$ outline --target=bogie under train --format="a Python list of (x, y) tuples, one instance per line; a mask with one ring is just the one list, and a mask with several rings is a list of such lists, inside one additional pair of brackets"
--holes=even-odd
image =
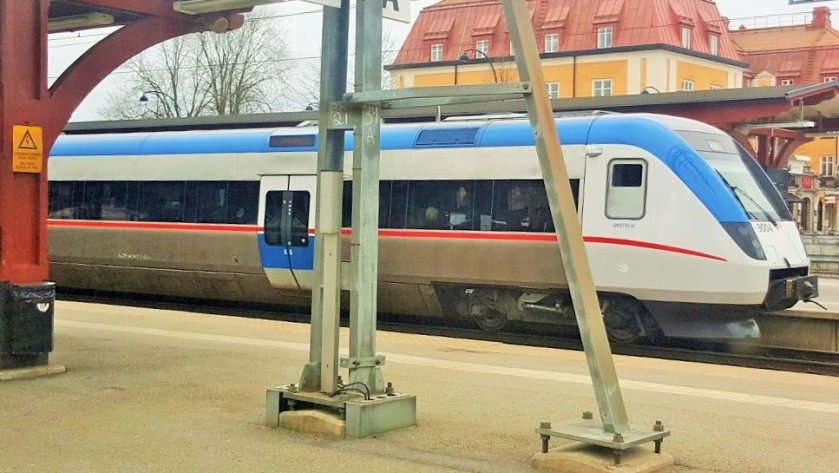
[[(253, 302), (308, 304), (313, 278), (317, 129), (303, 128), (195, 131), (61, 136), (50, 157), (49, 225), (51, 278), (62, 287)], [(596, 115), (556, 119), (586, 247), (610, 339), (629, 343), (645, 336), (723, 338), (759, 336), (754, 318), (763, 311), (786, 308), (819, 294), (797, 227), (780, 195), (752, 158), (725, 133), (696, 121), (656, 115)], [(473, 318), (484, 330), (498, 330), (509, 320), (570, 323), (575, 321), (529, 124), (521, 119), (383, 126), (381, 141), (379, 308), (384, 312), (444, 317), (455, 315)], [(352, 155), (346, 152), (343, 225), (349, 228)], [(349, 259), (349, 240), (345, 239), (344, 260)], [(347, 133), (347, 150), (352, 148), (352, 134)]]

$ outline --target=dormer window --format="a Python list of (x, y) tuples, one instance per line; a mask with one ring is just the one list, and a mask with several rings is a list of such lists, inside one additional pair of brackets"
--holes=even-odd
[(559, 51), (559, 34), (546, 34), (544, 38), (544, 53), (551, 53)]
[(681, 37), (682, 47), (686, 49), (691, 49), (691, 28), (682, 25), (681, 30)]
[(719, 46), (719, 36), (715, 34), (710, 34), (709, 37), (709, 51), (711, 55), (718, 55), (719, 51), (718, 52)]
[(442, 43), (431, 44), (430, 54), (431, 62), (438, 62), (443, 60), (443, 55), (444, 47)]
[(601, 27), (597, 29), (597, 48), (611, 48), (613, 45), (613, 26), (607, 26), (605, 27)]
[(481, 53), (482, 53), (487, 56), (489, 56), (489, 52), (490, 42), (489, 40), (478, 40), (475, 45), (475, 49)]

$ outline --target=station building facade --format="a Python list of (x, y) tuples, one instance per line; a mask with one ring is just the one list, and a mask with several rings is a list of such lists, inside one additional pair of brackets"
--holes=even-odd
[[(744, 25), (731, 25), (730, 37), (743, 61), (750, 65), (744, 75), (744, 87), (782, 86), (798, 86), (837, 81), (839, 77), (839, 32), (831, 25), (831, 11), (828, 7), (820, 6), (814, 8), (811, 13), (791, 18), (782, 26), (748, 27)], [(836, 132), (807, 133), (811, 141), (800, 146), (794, 152), (795, 159), (790, 161), (789, 177), (792, 207), (801, 228), (804, 232), (829, 233), (839, 231), (839, 218), (837, 176), (839, 145)]]
[[(550, 98), (569, 98), (731, 88), (741, 88), (747, 64), (741, 60), (729, 36), (727, 20), (721, 17), (714, 2), (707, 0), (529, 0), (528, 5)], [(500, 0), (444, 0), (423, 9), (392, 64), (386, 66), (396, 87), (419, 87), (518, 81), (515, 63), (515, 53), (503, 14), (503, 6)]]

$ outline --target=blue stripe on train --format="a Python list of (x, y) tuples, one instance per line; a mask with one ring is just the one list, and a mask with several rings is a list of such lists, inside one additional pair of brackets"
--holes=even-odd
[[(748, 216), (710, 166), (673, 130), (651, 116), (614, 114), (561, 119), (557, 121), (561, 142), (566, 145), (589, 144), (621, 144), (641, 148), (658, 157), (698, 198), (719, 222), (748, 222)], [(316, 136), (314, 146), (286, 148), (268, 148), (269, 139), (273, 134), (296, 135), (314, 134), (316, 130), (298, 129), (219, 130), (198, 132), (177, 132), (104, 135), (70, 135), (60, 137), (51, 151), (51, 157), (70, 156), (168, 155), (203, 153), (239, 153), (316, 151), (319, 141)], [(381, 150), (416, 149), (416, 139), (423, 130), (448, 129), (478, 127), (474, 147), (493, 147), (532, 146), (534, 142), (532, 128), (527, 120), (465, 123), (401, 124), (382, 127)], [(351, 149), (353, 144), (352, 131), (345, 134), (345, 149)], [(464, 147), (439, 145), (436, 149)], [(708, 126), (708, 132), (720, 132)]]
[(267, 245), (264, 234), (260, 232), (258, 235), (258, 241), (262, 267), (268, 269), (282, 269), (313, 270), (315, 237), (312, 235), (309, 236), (309, 245), (305, 247), (290, 247), (290, 255), (286, 255), (285, 248), (281, 246)]

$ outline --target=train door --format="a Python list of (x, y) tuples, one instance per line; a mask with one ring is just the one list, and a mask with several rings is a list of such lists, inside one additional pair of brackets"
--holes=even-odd
[(277, 176), (263, 176), (260, 185), (259, 216), (259, 243), (262, 266), (272, 286), (281, 288), (303, 290), (312, 288), (314, 250), (314, 216), (316, 177), (312, 175), (299, 176), (279, 175)]
[(621, 234), (624, 238), (628, 237), (646, 215), (647, 201), (647, 163), (644, 159), (609, 156), (608, 151), (600, 155), (587, 157), (586, 178), (583, 219), (583, 226), (587, 235), (596, 235), (601, 236)]

